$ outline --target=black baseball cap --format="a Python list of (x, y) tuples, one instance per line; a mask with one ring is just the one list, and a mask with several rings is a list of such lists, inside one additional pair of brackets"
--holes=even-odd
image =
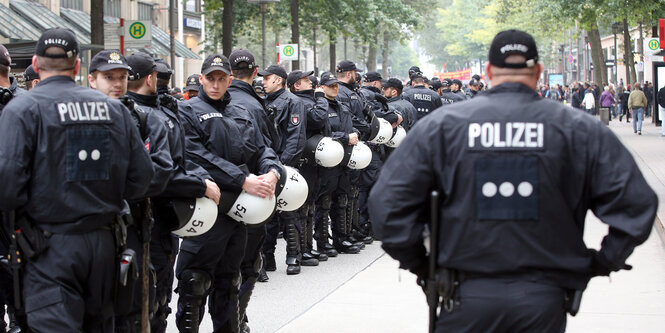
[(362, 72), (362, 70), (357, 68), (355, 63), (349, 60), (341, 60), (336, 67), (336, 72), (342, 72), (351, 71)]
[(287, 74), (285, 70), (285, 69), (278, 65), (270, 65), (269, 67), (264, 70), (258, 72), (258, 75), (261, 76), (276, 75), (286, 80), (287, 78)]
[(227, 74), (231, 74), (230, 64), (228, 58), (221, 54), (212, 54), (207, 57), (204, 61), (202, 65), (201, 71), (202, 75), (206, 75), (214, 71), (221, 71)]
[(313, 75), (310, 75), (309, 78), (312, 83), (313, 86), (315, 87), (319, 85), (319, 81), (317, 77)]
[[(506, 68), (523, 68), (532, 67), (536, 65), (538, 61), (538, 52), (535, 40), (531, 35), (523, 31), (517, 30), (507, 30), (498, 33), (494, 38), (491, 44), (488, 57), (490, 64), (497, 67)], [(520, 55), (526, 58), (525, 63), (506, 63), (505, 60), (510, 55)]]
[(154, 60), (156, 64), (156, 70), (158, 73), (158, 77), (162, 77), (166, 79), (172, 74), (173, 74), (173, 71), (170, 66), (164, 59), (158, 58), (154, 58)]
[(476, 79), (475, 80), (479, 81), (481, 80), (481, 76), (478, 74), (474, 74), (472, 77), (472, 79)]
[(126, 59), (128, 64), (130, 68), (128, 80), (132, 81), (141, 79), (156, 71), (157, 66), (154, 59), (149, 55), (143, 52), (139, 52), (128, 56)]
[(335, 75), (334, 75), (330, 72), (325, 72), (321, 75), (320, 84), (321, 85), (326, 85), (328, 86), (339, 82), (336, 77)]
[(9, 53), (5, 46), (1, 44), (0, 45), (0, 65), (9, 66), (10, 66), (11, 62), (11, 58)]
[(299, 70), (295, 70), (288, 74), (287, 81), (287, 86), (291, 86), (300, 80), (313, 74), (313, 71), (305, 72)]
[(115, 69), (125, 69), (129, 71), (130, 67), (125, 57), (117, 50), (103, 50), (98, 53), (91, 59), (89, 68), (89, 72), (92, 73), (96, 71), (104, 72)]
[(232, 70), (245, 69), (252, 69), (256, 67), (255, 59), (252, 53), (245, 49), (236, 49), (231, 53), (229, 57), (230, 65)]
[(29, 65), (26, 69), (23, 74), (24, 78), (25, 81), (29, 81), (40, 78), (38, 74), (34, 71), (34, 69), (32, 65)]
[(453, 84), (457, 84), (460, 87), (464, 86), (463, 85), (462, 81), (458, 79), (453, 79), (452, 82)]
[(452, 83), (453, 85), (453, 81), (450, 79), (446, 78), (446, 79), (441, 80), (442, 87), (449, 87)]
[(412, 80), (420, 78), (424, 78), (424, 77), (422, 73), (422, 72), (417, 71), (419, 72), (415, 72), (410, 75), (410, 79)]
[(395, 78), (391, 78), (387, 80), (385, 80), (382, 82), (382, 86), (384, 89), (387, 88), (393, 88), (401, 90), (403, 89), (403, 84), (400, 79)]
[[(36, 45), (35, 55), (51, 58), (70, 58), (78, 56), (80, 52), (80, 44), (75, 34), (72, 30), (64, 28), (50, 28), (43, 32)], [(64, 50), (64, 53), (60, 54), (47, 54), (46, 50), (51, 47), (58, 47)]]
[(410, 67), (410, 68), (408, 72), (409, 76), (410, 76), (414, 73), (418, 72), (422, 72), (418, 66), (414, 66)]
[(430, 89), (437, 91), (440, 87), (441, 89), (443, 86), (441, 82), (442, 81), (436, 80), (431, 80), (429, 81)]
[(370, 71), (366, 73), (363, 78), (364, 78), (365, 82), (383, 81), (382, 75), (375, 71)]
[(187, 91), (194, 90), (198, 91), (200, 86), (199, 75), (197, 74), (193, 74), (188, 77), (186, 81), (186, 85), (183, 89)]

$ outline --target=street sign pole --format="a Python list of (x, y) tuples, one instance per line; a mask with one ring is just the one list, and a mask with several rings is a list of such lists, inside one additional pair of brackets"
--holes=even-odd
[[(120, 51), (123, 56), (125, 54), (124, 39), (124, 31), (120, 36)], [(120, 18), (120, 26), (121, 32), (124, 28), (124, 19), (122, 18)]]

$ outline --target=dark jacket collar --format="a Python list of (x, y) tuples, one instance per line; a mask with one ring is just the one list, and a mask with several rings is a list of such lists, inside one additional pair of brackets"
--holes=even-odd
[(313, 100), (314, 100), (315, 96), (313, 88), (308, 90), (296, 91), (292, 93), (297, 96), (307, 98)]
[(381, 93), (380, 89), (377, 88), (373, 86), (364, 86), (363, 89), (367, 89), (376, 93)]
[(215, 108), (216, 110), (220, 111), (224, 110), (231, 100), (231, 97), (228, 91), (226, 91), (224, 96), (222, 99), (218, 100), (214, 100), (209, 97), (205, 92), (202, 86), (200, 86), (199, 89), (199, 93), (197, 97), (201, 99), (201, 100)]
[(250, 95), (263, 105), (264, 105), (265, 100), (256, 94), (256, 93), (252, 86), (246, 82), (240, 80), (234, 79), (231, 83), (230, 88), (234, 88), (244, 92)]
[(41, 79), (37, 86), (46, 85), (57, 82), (59, 83), (66, 82), (75, 84), (75, 82), (71, 77), (65, 76), (53, 76), (42, 80)]
[(482, 94), (490, 94), (511, 93), (522, 93), (531, 95), (537, 98), (539, 97), (538, 93), (529, 87), (521, 83), (517, 83), (507, 82), (509, 83), (504, 83), (496, 86), (490, 89)]
[(158, 99), (158, 95), (157, 94), (151, 95), (144, 95), (136, 93), (130, 91), (126, 91), (128, 96), (139, 104), (148, 106), (156, 108), (159, 107)]
[(273, 101), (283, 94), (286, 90), (283, 88), (282, 88), (277, 91), (270, 93), (266, 95), (266, 101)]
[(400, 95), (398, 95), (396, 96), (389, 99), (388, 98), (388, 102), (392, 102), (397, 101), (402, 99), (402, 96)]

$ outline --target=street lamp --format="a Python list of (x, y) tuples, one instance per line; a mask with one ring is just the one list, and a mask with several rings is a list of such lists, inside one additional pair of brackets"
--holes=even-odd
[(250, 3), (258, 3), (260, 6), (260, 10), (262, 22), (262, 68), (266, 67), (265, 59), (266, 57), (266, 41), (265, 37), (266, 29), (266, 24), (265, 17), (266, 7), (268, 3), (279, 2), (279, 0), (246, 0)]
[(617, 49), (617, 35), (620, 24), (616, 22), (612, 24), (612, 30), (614, 37), (614, 65), (613, 80), (615, 85), (618, 85), (617, 74), (618, 76), (618, 59), (617, 54), (618, 56)]

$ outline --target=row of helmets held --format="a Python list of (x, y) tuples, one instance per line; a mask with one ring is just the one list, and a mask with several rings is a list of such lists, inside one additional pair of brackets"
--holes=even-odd
[(192, 237), (204, 234), (213, 227), (220, 211), (237, 221), (252, 226), (260, 226), (270, 220), (276, 211), (294, 211), (301, 207), (306, 200), (309, 190), (306, 180), (295, 168), (284, 166), (280, 172), (280, 178), (276, 186), (275, 195), (270, 197), (262, 198), (248, 193), (243, 190), (239, 192), (222, 191), (218, 207), (213, 200), (206, 197), (192, 199), (172, 200), (172, 206), (180, 224), (171, 232), (180, 237)]
[[(314, 161), (319, 165), (325, 167), (334, 167), (338, 165), (346, 166), (352, 169), (364, 169), (370, 164), (372, 157), (372, 153), (369, 147), (365, 143), (361, 141), (354, 145), (350, 145), (344, 146), (334, 139), (320, 135), (315, 135), (306, 141), (303, 157), (309, 161)], [(387, 120), (376, 117), (372, 118), (370, 136), (368, 141), (377, 144), (384, 144), (389, 147), (395, 148), (398, 147), (406, 136), (406, 132), (402, 126), (398, 126), (393, 129), (391, 124)]]

